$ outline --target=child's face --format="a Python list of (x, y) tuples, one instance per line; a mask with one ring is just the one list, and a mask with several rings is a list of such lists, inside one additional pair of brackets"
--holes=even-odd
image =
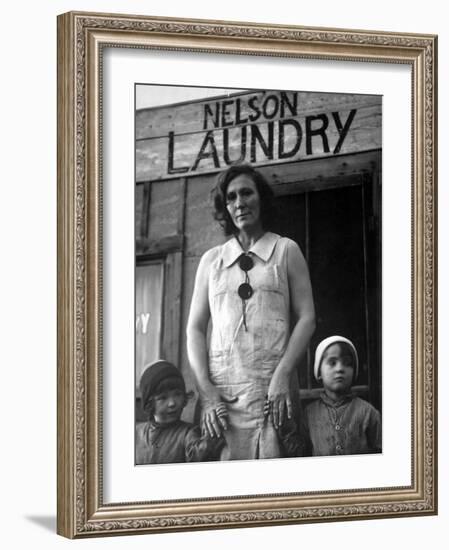
[(154, 400), (154, 413), (153, 413), (155, 421), (160, 424), (170, 424), (180, 419), (185, 403), (185, 393), (180, 389), (170, 389), (155, 395)]
[(337, 343), (328, 347), (324, 353), (320, 368), (323, 385), (325, 389), (336, 394), (344, 394), (351, 388), (354, 372), (354, 359), (352, 354), (343, 352), (342, 346)]

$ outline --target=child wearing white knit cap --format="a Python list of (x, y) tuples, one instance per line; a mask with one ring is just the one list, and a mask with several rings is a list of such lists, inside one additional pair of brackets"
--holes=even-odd
[(372, 453), (377, 453), (382, 451), (381, 434), (381, 421), (379, 412), (370, 404), (366, 401), (353, 395), (351, 387), (358, 374), (359, 363), (356, 348), (350, 340), (341, 336), (332, 336), (322, 341), (318, 346), (315, 353), (314, 372), (315, 378), (323, 383), (323, 391), (320, 397), (305, 408), (305, 418), (312, 446), (312, 455), (317, 456), (342, 455)]

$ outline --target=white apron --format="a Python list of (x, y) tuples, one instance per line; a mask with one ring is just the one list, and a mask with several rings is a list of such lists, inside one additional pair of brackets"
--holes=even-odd
[[(230, 460), (280, 457), (280, 450), (276, 432), (270, 420), (264, 418), (263, 409), (272, 375), (285, 351), (290, 335), (290, 304), (287, 274), (287, 258), (286, 254), (288, 239), (268, 232), (264, 234), (248, 252), (255, 264), (248, 274), (254, 293), (246, 302), (246, 331), (243, 317), (242, 300), (238, 294), (238, 286), (245, 281), (245, 274), (237, 262), (243, 251), (234, 237), (219, 248), (219, 254), (212, 264), (209, 276), (209, 299), (212, 327), (209, 349), (209, 373), (211, 381), (226, 398), (238, 398), (236, 402), (227, 404), (229, 415), (229, 429), (224, 434), (227, 443), (222, 452), (221, 460)], [(292, 379), (292, 386), (299, 395), (296, 372)]]

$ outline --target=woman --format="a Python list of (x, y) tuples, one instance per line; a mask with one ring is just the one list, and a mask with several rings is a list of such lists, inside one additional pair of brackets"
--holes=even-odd
[[(296, 242), (267, 231), (272, 213), (273, 192), (263, 176), (249, 165), (234, 165), (221, 174), (214, 192), (215, 216), (224, 229), (226, 235), (234, 236), (224, 244), (208, 250), (201, 259), (197, 272), (187, 328), (187, 344), (189, 360), (195, 376), (202, 404), (202, 427), (213, 437), (225, 436), (226, 444), (221, 455), (221, 460), (281, 457), (276, 430), (289, 418), (293, 418), (295, 407), (299, 402), (295, 368), (304, 352), (315, 327), (313, 298), (307, 265)], [(206, 345), (209, 320), (211, 324), (210, 345)], [(267, 399), (272, 414), (263, 415)]]

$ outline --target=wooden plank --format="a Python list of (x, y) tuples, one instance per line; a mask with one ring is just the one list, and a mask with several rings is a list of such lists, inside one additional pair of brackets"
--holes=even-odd
[(211, 190), (215, 184), (215, 178), (208, 176), (202, 178), (192, 178), (189, 182), (187, 190), (187, 196), (185, 214), (185, 230), (186, 243), (185, 254), (189, 256), (193, 255), (200, 256), (207, 250), (215, 245), (223, 243), (225, 241), (222, 230), (217, 222), (213, 217), (213, 207), (211, 197)]
[(300, 163), (286, 163), (282, 165), (269, 165), (258, 168), (271, 184), (276, 194), (278, 193), (282, 194), (282, 189), (294, 184), (299, 186), (294, 190), (323, 189), (332, 187), (334, 180), (357, 174), (372, 173), (380, 163), (381, 155), (380, 151), (376, 150), (347, 156), (340, 156), (329, 158), (325, 163), (318, 159)]
[[(244, 92), (213, 98), (207, 98), (186, 103), (149, 108), (138, 110), (136, 114), (136, 140), (160, 137), (172, 130), (175, 134), (192, 133), (208, 129), (228, 127), (227, 125), (238, 126), (253, 122), (259, 123), (268, 120), (277, 120), (294, 116), (314, 115), (321, 113), (356, 108), (369, 105), (381, 105), (381, 96), (377, 95), (347, 94), (339, 94), (315, 92), (261, 90)], [(275, 101), (273, 97), (278, 98), (278, 108), (275, 113)], [(259, 117), (254, 121), (258, 114), (257, 109), (261, 112)]]
[(162, 357), (179, 366), (179, 351), (182, 340), (181, 335), (181, 317), (182, 271), (182, 252), (179, 251), (168, 255), (165, 264), (164, 312), (164, 320), (162, 350)]
[[(382, 143), (381, 126), (381, 97), (344, 94), (316, 94), (297, 92), (261, 92), (216, 100), (211, 105), (205, 101), (138, 112), (137, 121), (139, 139), (136, 143), (136, 177), (138, 182), (217, 172), (235, 162), (249, 162), (256, 165), (277, 164), (321, 158), (328, 158), (381, 148)], [(259, 108), (259, 116), (247, 106), (256, 98), (262, 106), (268, 100), (269, 109)], [(282, 94), (290, 94), (284, 104)]]
[[(194, 256), (185, 256), (183, 262), (183, 267), (184, 273), (183, 282), (182, 305), (182, 325), (185, 329), (187, 325), (187, 321), (189, 313), (191, 300), (193, 293), (195, 277), (201, 256), (201, 255)], [(183, 331), (182, 336), (185, 341), (185, 335)], [(185, 359), (187, 356), (181, 356)], [(184, 360), (182, 364), (185, 364)]]
[[(320, 388), (308, 389), (300, 389), (300, 396), (305, 405), (309, 402), (313, 400), (318, 399), (323, 391), (321, 387)], [(367, 399), (368, 399), (369, 395), (369, 387), (366, 385), (358, 385), (356, 386), (352, 386), (351, 391), (354, 395)]]
[[(150, 140), (136, 142), (136, 174), (138, 182), (193, 175), (210, 172), (217, 172), (235, 162), (249, 162), (255, 165), (271, 163), (280, 164), (285, 162), (330, 157), (381, 148), (381, 116), (376, 105), (355, 110), (341, 111), (336, 115), (321, 114), (315, 118), (303, 117), (279, 121), (273, 121), (233, 128), (227, 128), (177, 136), (173, 134)], [(350, 125), (345, 136), (339, 126)]]
[(149, 224), (148, 237), (153, 240), (157, 240), (169, 235), (174, 235), (178, 233), (179, 205), (182, 200), (182, 195), (179, 181), (173, 180), (169, 182), (152, 182), (151, 201), (149, 212)]
[(144, 191), (145, 185), (141, 184), (140, 185), (136, 185), (135, 190), (135, 229), (136, 239), (142, 237), (143, 211), (144, 207)]
[(136, 248), (137, 256), (158, 256), (168, 254), (175, 252), (182, 251), (184, 236), (179, 234), (164, 237), (159, 239), (136, 239)]
[(186, 386), (194, 390), (195, 386), (193, 375), (190, 367), (187, 355), (186, 336), (185, 331), (187, 324), (194, 284), (195, 277), (200, 258), (200, 256), (191, 256), (189, 257), (184, 257), (183, 266), (183, 289), (182, 296), (181, 319), (181, 331), (180, 336), (181, 340), (180, 351), (180, 366), (186, 381)]

